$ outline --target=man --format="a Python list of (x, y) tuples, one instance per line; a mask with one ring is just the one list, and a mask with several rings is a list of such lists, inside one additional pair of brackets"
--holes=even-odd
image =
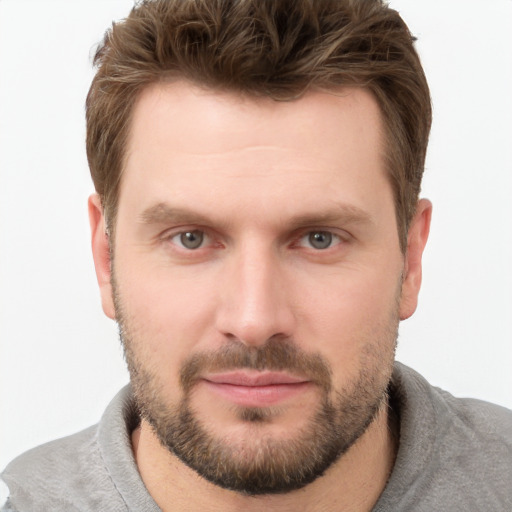
[(393, 362), (398, 323), (414, 313), (421, 280), (421, 257), (428, 235), (432, 205), (418, 198), (430, 124), (429, 91), (409, 32), (398, 15), (379, 2), (144, 1), (110, 32), (95, 57), (99, 68), (87, 99), (87, 153), (97, 193), (89, 201), (93, 252), (104, 312), (118, 322), (131, 378), (131, 388), (124, 389), (111, 403), (99, 425), (74, 436), (40, 447), (11, 463), (3, 475), (12, 493), (5, 510), (358, 510), (508, 510), (512, 505), (511, 412), (488, 404), (458, 400), (428, 385), (416, 372)]

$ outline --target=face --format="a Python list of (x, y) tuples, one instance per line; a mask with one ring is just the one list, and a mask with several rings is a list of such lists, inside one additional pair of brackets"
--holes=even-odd
[(135, 395), (145, 420), (151, 424), (162, 445), (204, 477), (223, 487), (253, 494), (284, 492), (307, 485), (332, 465), (362, 435), (385, 400), (394, 354), (398, 321), (413, 312), (419, 281), (415, 260), (400, 252), (392, 191), (383, 168), (381, 122), (378, 106), (370, 94), (360, 89), (347, 89), (335, 94), (313, 92), (294, 102), (277, 102), (203, 90), (182, 82), (148, 87), (135, 107), (121, 187), (115, 237), (111, 242), (114, 256), (112, 277), (103, 229), (105, 223), (96, 199), (91, 202), (93, 245), (105, 312), (119, 322)]

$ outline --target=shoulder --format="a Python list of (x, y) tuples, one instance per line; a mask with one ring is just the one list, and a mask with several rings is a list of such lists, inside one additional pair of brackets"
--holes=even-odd
[(496, 440), (512, 447), (512, 410), (481, 400), (469, 398), (457, 398), (445, 391), (438, 388), (434, 388), (440, 398), (446, 405), (448, 409), (452, 412), (454, 421), (467, 428), (477, 436), (482, 436), (486, 442)]
[(478, 484), (492, 489), (495, 494), (502, 494), (508, 496), (509, 504), (512, 508), (512, 411), (500, 406), (480, 400), (468, 398), (457, 398), (445, 391), (434, 388), (439, 400), (441, 414), (438, 418), (437, 424), (439, 429), (438, 440), (438, 459), (449, 461), (451, 469), (468, 476), (468, 480), (474, 480), (478, 474)]
[(427, 424), (440, 430), (443, 434), (456, 433), (463, 437), (467, 435), (473, 442), (483, 441), (487, 443), (495, 441), (505, 446), (512, 447), (512, 410), (481, 400), (469, 398), (459, 398), (444, 390), (431, 385), (418, 373), (402, 364), (397, 363), (393, 377), (400, 402), (402, 402), (400, 407), (407, 419), (421, 419), (426, 420), (425, 415), (430, 416)]
[(32, 476), (37, 476), (34, 472), (39, 471), (40, 466), (45, 467), (48, 474), (58, 474), (62, 469), (71, 470), (75, 469), (82, 459), (85, 454), (90, 455), (95, 449), (97, 426), (93, 426), (75, 434), (40, 445), (24, 453), (12, 461), (4, 471), (3, 475), (9, 475), (24, 474)]
[[(472, 449), (474, 458), (482, 465), (486, 459), (491, 459), (494, 466), (499, 460), (503, 460), (508, 471), (512, 472), (512, 410), (479, 399), (454, 397), (450, 392), (425, 384), (430, 387), (429, 394), (436, 413), (436, 423), (439, 434), (438, 439), (443, 440), (445, 444), (457, 441), (455, 445), (456, 449), (463, 452)], [(477, 447), (486, 449), (482, 452), (474, 451)], [(499, 447), (495, 454), (492, 450), (493, 446)]]
[(109, 484), (104, 478), (105, 474), (104, 466), (97, 441), (97, 425), (76, 434), (44, 444), (28, 451), (12, 461), (2, 473), (2, 477), (9, 487), (10, 497), (9, 505), (15, 510), (63, 510), (70, 511), (90, 509), (90, 506), (84, 506), (83, 499), (88, 495), (87, 501), (93, 500), (99, 489), (105, 491)]
[(403, 365), (397, 364), (393, 375), (391, 398), (400, 418), (400, 442), (394, 469), (381, 503), (386, 504), (385, 508), (375, 510), (456, 510), (466, 511), (486, 510), (507, 511), (512, 510), (512, 411), (496, 405), (475, 399), (457, 398), (445, 391), (431, 385), (419, 374)]
[[(148, 497), (133, 460), (130, 441), (130, 434), (133, 422), (138, 421), (134, 412), (129, 386), (117, 394), (105, 411), (99, 424), (73, 435), (41, 445), (23, 454), (11, 462), (1, 475), (9, 489), (9, 499), (4, 507), (4, 511), (29, 512), (47, 511), (58, 512), (71, 512), (79, 510), (106, 510), (113, 512), (142, 509), (153, 510), (153, 503)], [(144, 502), (143, 508), (137, 505)]]

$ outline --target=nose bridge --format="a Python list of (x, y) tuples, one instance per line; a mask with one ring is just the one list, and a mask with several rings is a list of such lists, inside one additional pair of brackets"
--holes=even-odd
[(225, 281), (223, 285), (225, 291), (218, 312), (218, 328), (224, 335), (238, 340), (247, 345), (261, 345), (274, 336), (290, 337), (293, 321), (293, 316), (286, 298), (286, 293), (279, 255), (273, 248), (262, 241), (255, 239), (241, 244), (232, 254), (224, 276)]

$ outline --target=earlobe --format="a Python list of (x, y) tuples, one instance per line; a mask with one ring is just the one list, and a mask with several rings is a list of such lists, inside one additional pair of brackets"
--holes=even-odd
[(404, 320), (410, 317), (416, 310), (422, 278), (422, 256), (429, 234), (432, 211), (432, 205), (430, 201), (426, 199), (421, 199), (418, 203), (416, 212), (411, 222), (408, 233), (408, 242), (405, 257), (404, 272), (402, 284), (402, 292), (400, 302), (400, 320)]
[(89, 196), (88, 205), (89, 219), (91, 231), (91, 238), (92, 250), (96, 274), (101, 296), (103, 312), (110, 318), (115, 319), (115, 310), (114, 306), (111, 282), (111, 265), (109, 243), (108, 235), (106, 229), (106, 224), (100, 197), (96, 194)]

